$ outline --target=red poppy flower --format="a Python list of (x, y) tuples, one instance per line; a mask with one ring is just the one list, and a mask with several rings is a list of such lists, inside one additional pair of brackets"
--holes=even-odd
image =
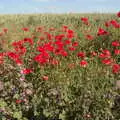
[(74, 31), (69, 29), (67, 32), (67, 38), (70, 39), (74, 37)]
[(65, 40), (64, 44), (67, 45), (69, 45), (71, 42), (71, 40)]
[(82, 67), (86, 67), (88, 65), (87, 61), (83, 60), (80, 62), (80, 66)]
[(51, 35), (51, 34), (46, 32), (46, 35), (48, 40), (52, 40), (53, 39), (53, 35)]
[(25, 27), (21, 29), (24, 31), (27, 32), (29, 31), (29, 28)]
[(40, 55), (36, 55), (34, 58), (34, 60), (40, 64), (44, 65), (45, 64), (48, 62), (49, 58), (49, 56), (43, 56), (46, 54), (38, 54)]
[(0, 36), (4, 35), (3, 34), (3, 32), (0, 32)]
[(16, 60), (19, 59), (19, 55), (17, 53), (13, 52), (8, 52), (8, 54), (7, 54), (9, 58), (14, 59), (12, 60)]
[(43, 46), (38, 46), (37, 49), (39, 52), (44, 52), (45, 50)]
[(50, 29), (49, 27), (49, 31), (55, 31), (55, 28), (51, 27)]
[(113, 27), (118, 28), (119, 28), (119, 23), (115, 20), (111, 20), (110, 23)]
[(36, 32), (42, 32), (43, 31), (43, 27), (37, 27), (36, 30)]
[(75, 51), (75, 48), (71, 46), (72, 47), (69, 47), (70, 52), (71, 51)]
[(120, 24), (118, 23), (113, 26), (116, 28), (120, 28)]
[(114, 26), (115, 24), (116, 26), (117, 22), (116, 20), (112, 20), (111, 19), (110, 24)]
[(118, 11), (117, 16), (120, 17), (120, 12), (119, 13)]
[(88, 19), (89, 18), (83, 17), (82, 16), (81, 20), (84, 24), (88, 25), (89, 24)]
[(107, 50), (103, 50), (102, 53), (100, 53), (99, 57), (102, 58), (110, 58), (111, 56), (111, 55), (110, 51), (106, 49)]
[(115, 74), (120, 72), (120, 65), (118, 64), (114, 64), (112, 67), (112, 72), (115, 73)]
[(17, 105), (18, 104), (22, 103), (22, 100), (18, 99), (16, 101)]
[(64, 26), (66, 25), (62, 26), (62, 30), (63, 32), (67, 32), (68, 28), (68, 26)]
[(40, 37), (39, 37), (41, 41), (45, 40), (46, 39), (42, 36)]
[(21, 46), (17, 47), (19, 48), (15, 48), (16, 52), (20, 55), (22, 55), (26, 53), (27, 51), (25, 47)]
[(24, 40), (22, 41), (27, 42), (31, 45), (33, 45), (33, 39), (31, 38), (24, 38)]
[(5, 53), (0, 53), (0, 59), (3, 58), (4, 54)]
[(18, 66), (23, 64), (22, 60), (18, 59), (15, 60), (15, 61)]
[(110, 26), (110, 22), (105, 22), (105, 26), (108, 27)]
[(24, 41), (23, 40), (19, 40), (19, 41), (16, 42), (16, 41), (12, 43), (13, 48), (14, 47), (18, 47), (23, 45), (24, 43)]
[(93, 51), (91, 53), (92, 56), (97, 56), (97, 53)]
[(54, 48), (55, 47), (53, 47), (51, 42), (49, 42), (45, 44), (44, 45), (43, 47), (45, 51), (48, 51), (53, 52)]
[(88, 20), (88, 18), (84, 17), (82, 17), (81, 20), (85, 22), (89, 21)]
[(95, 38), (91, 35), (86, 35), (86, 39), (91, 40), (93, 40)]
[(76, 41), (74, 41), (72, 44), (73, 47), (76, 47), (80, 44)]
[(29, 28), (25, 27), (21, 29), (26, 32), (29, 31)]
[(112, 46), (116, 47), (120, 46), (120, 43), (117, 41), (113, 41), (112, 44)]
[(4, 58), (3, 60), (4, 54), (2, 53), (0, 53), (0, 64), (3, 64)]
[(4, 60), (2, 59), (0, 59), (0, 64), (3, 64)]
[(62, 52), (61, 50), (61, 55), (65, 57), (69, 55), (68, 54), (67, 52), (63, 50)]
[(108, 33), (108, 32), (101, 28), (99, 28), (98, 31), (97, 35), (99, 36), (102, 35), (107, 35)]
[(43, 80), (47, 81), (49, 78), (48, 76), (43, 76), (43, 78), (42, 76)]
[(53, 44), (57, 45), (57, 47), (62, 49), (64, 45), (65, 44), (61, 41), (57, 41)]
[(26, 75), (31, 73), (32, 71), (33, 70), (29, 69), (26, 68), (22, 70), (21, 73)]
[(56, 35), (55, 38), (56, 41), (62, 41), (65, 36), (64, 34), (58, 34), (60, 35)]
[(8, 31), (7, 27), (6, 29), (5, 27), (3, 30), (4, 33), (7, 33)]
[(79, 57), (84, 58), (85, 57), (85, 53), (84, 52), (80, 52), (76, 55)]
[(111, 59), (106, 59), (102, 60), (103, 65), (104, 64), (109, 65), (113, 62), (112, 61)]
[(120, 55), (120, 49), (115, 49), (114, 51), (115, 55)]

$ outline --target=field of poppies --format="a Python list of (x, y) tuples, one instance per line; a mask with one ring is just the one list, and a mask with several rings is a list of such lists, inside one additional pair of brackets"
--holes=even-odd
[(38, 14), (30, 15), (0, 15), (0, 120), (120, 120), (120, 49), (120, 11), (116, 14), (72, 14), (54, 15), (44, 14), (36, 15)]

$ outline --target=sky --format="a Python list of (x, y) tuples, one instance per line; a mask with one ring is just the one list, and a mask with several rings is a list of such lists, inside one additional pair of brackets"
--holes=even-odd
[(0, 14), (21, 14), (26, 13), (24, 14), (35, 13), (114, 13), (120, 11), (120, 0), (0, 0)]

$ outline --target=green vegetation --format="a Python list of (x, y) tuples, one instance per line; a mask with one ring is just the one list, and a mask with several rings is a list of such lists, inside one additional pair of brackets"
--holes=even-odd
[(120, 120), (120, 95), (119, 97), (120, 89), (120, 21), (120, 17), (113, 14), (65, 14), (61, 15), (35, 14), (33, 15), (0, 15), (0, 120), (71, 120)]

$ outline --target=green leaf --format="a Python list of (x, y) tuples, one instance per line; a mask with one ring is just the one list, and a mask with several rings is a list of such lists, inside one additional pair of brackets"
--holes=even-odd
[(16, 112), (14, 112), (13, 117), (18, 119), (19, 120), (22, 118), (22, 112), (20, 111)]
[(19, 98), (19, 94), (15, 94), (13, 97), (13, 98), (18, 99)]
[(7, 104), (2, 98), (0, 101), (0, 107), (2, 108), (7, 106)]
[(64, 120), (65, 120), (65, 111), (64, 111), (59, 115), (59, 119)]

